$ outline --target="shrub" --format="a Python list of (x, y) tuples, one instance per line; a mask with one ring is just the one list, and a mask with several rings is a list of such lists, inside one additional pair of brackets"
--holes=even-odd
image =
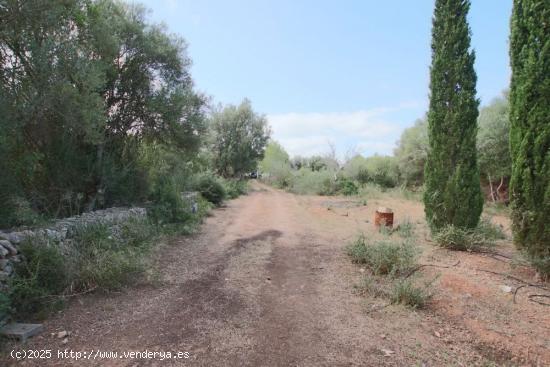
[(19, 247), (20, 250), (25, 260), (15, 266), (15, 276), (10, 279), (9, 290), (9, 296), (12, 306), (16, 309), (18, 316), (27, 317), (45, 310), (55, 304), (49, 296), (61, 294), (69, 282), (67, 268), (63, 257), (57, 245), (52, 243), (47, 243), (35, 244), (41, 240), (37, 237), (28, 240)]
[(220, 205), (227, 196), (226, 191), (224, 187), (220, 181), (214, 175), (206, 173), (208, 174), (203, 174), (197, 177), (195, 182), (194, 187), (196, 191), (200, 192), (203, 197), (210, 202), (215, 205)]
[(488, 238), (483, 232), (478, 229), (465, 229), (451, 225), (449, 225), (441, 229), (433, 235), (435, 242), (441, 247), (454, 250), (467, 251), (475, 251), (494, 246), (494, 238)]
[(358, 188), (356, 184), (352, 181), (346, 178), (340, 178), (338, 182), (338, 192), (344, 195), (349, 196), (357, 195), (358, 193)]
[(390, 299), (393, 304), (401, 304), (415, 308), (423, 308), (432, 296), (430, 289), (430, 283), (425, 284), (423, 288), (415, 285), (413, 280), (409, 278), (399, 280), (394, 283)]
[(291, 191), (298, 194), (332, 195), (337, 192), (337, 187), (334, 173), (326, 170), (313, 171), (307, 168), (301, 168), (298, 172), (294, 179), (293, 185)]
[(226, 194), (226, 198), (233, 199), (245, 194), (247, 194), (248, 190), (248, 186), (246, 181), (244, 180), (234, 180), (228, 179), (230, 180), (225, 180), (223, 181)]
[(403, 241), (395, 242), (390, 239), (386, 239), (371, 243), (366, 239), (364, 235), (360, 235), (353, 243), (348, 246), (347, 250), (348, 254), (355, 263), (366, 264), (375, 275), (384, 275), (388, 274), (393, 276), (401, 274), (414, 267), (418, 256), (418, 251), (410, 241)]
[(191, 214), (187, 204), (181, 196), (180, 190), (171, 177), (164, 178), (160, 178), (156, 185), (152, 195), (153, 204), (148, 207), (148, 215), (156, 224), (167, 223), (181, 223), (188, 220)]

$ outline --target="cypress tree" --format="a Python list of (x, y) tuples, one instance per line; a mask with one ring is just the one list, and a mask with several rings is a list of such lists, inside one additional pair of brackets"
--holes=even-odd
[(511, 196), (514, 239), (517, 246), (526, 250), (541, 274), (550, 275), (550, 186), (550, 0), (514, 0), (511, 22), (510, 52), (512, 73), (510, 96), (510, 143), (512, 158)]
[(432, 230), (436, 232), (445, 226), (452, 225), (462, 228), (473, 228), (477, 226), (483, 205), (476, 151), (477, 120), (479, 102), (476, 97), (476, 75), (474, 69), (475, 54), (470, 49), (470, 30), (467, 20), (467, 16), (470, 6), (470, 0), (436, 0), (432, 30), (432, 63), (430, 71), (430, 102), (428, 116), (429, 151), (425, 168), (425, 189), (424, 200), (426, 217)]

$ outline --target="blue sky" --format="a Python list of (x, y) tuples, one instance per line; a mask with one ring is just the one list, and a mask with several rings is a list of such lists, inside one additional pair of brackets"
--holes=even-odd
[[(323, 154), (328, 151), (328, 141), (332, 142), (341, 157), (354, 151), (366, 155), (391, 153), (403, 129), (409, 126), (426, 111), (428, 102), (431, 20), (434, 0), (398, 0), (394, 1), (362, 0), (319, 1), (305, 0), (146, 0), (141, 2), (152, 10), (150, 17), (153, 21), (166, 23), (169, 31), (185, 38), (189, 45), (188, 52), (193, 61), (192, 72), (198, 90), (210, 95), (214, 102), (238, 104), (245, 97), (250, 99), (256, 111), (267, 115), (275, 138), (293, 155)], [(510, 74), (508, 56), (508, 26), (512, 0), (473, 0), (469, 18), (472, 30), (472, 44), (477, 56), (475, 67), (478, 75), (478, 94), (483, 106), (508, 86)]]

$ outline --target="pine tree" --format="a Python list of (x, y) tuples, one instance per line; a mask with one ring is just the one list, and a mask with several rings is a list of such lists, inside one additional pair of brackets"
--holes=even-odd
[(514, 240), (519, 247), (526, 249), (534, 264), (543, 274), (550, 275), (550, 226), (547, 222), (550, 218), (550, 0), (515, 0), (511, 22), (511, 30), (510, 51), (512, 74), (510, 97), (510, 122), (511, 126), (510, 139), (512, 163), (511, 193)]
[(476, 143), (478, 108), (479, 102), (476, 98), (476, 75), (474, 69), (475, 54), (470, 49), (470, 30), (467, 21), (467, 16), (470, 6), (470, 0), (436, 0), (432, 31), (432, 63), (430, 73), (430, 103), (428, 117), (429, 150), (425, 170), (425, 190), (424, 199), (426, 216), (432, 230), (436, 232), (447, 225), (452, 225), (462, 228), (474, 228), (478, 224), (483, 204), (476, 153)]

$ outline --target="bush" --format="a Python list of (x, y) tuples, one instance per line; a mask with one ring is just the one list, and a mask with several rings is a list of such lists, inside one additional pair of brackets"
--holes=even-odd
[(394, 276), (404, 273), (414, 267), (419, 253), (412, 243), (408, 241), (402, 241), (396, 242), (389, 239), (381, 240), (373, 243), (369, 243), (365, 236), (361, 234), (353, 243), (348, 246), (347, 251), (353, 262), (367, 265), (375, 275), (384, 275), (388, 274)]
[(18, 316), (25, 317), (44, 311), (54, 305), (53, 299), (48, 296), (61, 294), (69, 283), (68, 274), (68, 270), (65, 264), (65, 260), (56, 244), (50, 243), (43, 243), (36, 245), (37, 238), (33, 238), (22, 244), (19, 248), (25, 260), (15, 266), (15, 276), (10, 279), (9, 290), (9, 297), (12, 305), (16, 310)]
[(234, 180), (228, 179), (230, 180), (225, 180), (223, 181), (224, 187), (226, 193), (226, 197), (230, 199), (234, 199), (242, 195), (243, 195), (247, 194), (248, 190), (248, 186), (247, 181), (243, 180)]
[(296, 174), (291, 191), (298, 194), (323, 195), (334, 195), (337, 191), (337, 186), (334, 172), (326, 170), (313, 171), (307, 168), (302, 168)]
[(340, 178), (338, 182), (338, 192), (346, 196), (350, 196), (357, 195), (359, 190), (358, 189), (357, 185), (352, 181), (348, 179), (344, 178)]
[(465, 229), (451, 225), (449, 225), (441, 229), (433, 235), (435, 242), (441, 247), (454, 250), (465, 251), (478, 251), (484, 248), (494, 247), (494, 239), (486, 236), (487, 235), (478, 229)]
[(164, 177), (159, 179), (151, 196), (153, 202), (148, 209), (148, 215), (156, 224), (167, 223), (182, 223), (188, 221), (191, 215), (188, 203), (182, 198), (180, 190), (171, 177)]
[(399, 280), (394, 283), (390, 299), (393, 304), (401, 304), (415, 308), (423, 308), (432, 296), (430, 289), (430, 283), (428, 283), (423, 287), (416, 286), (413, 280), (409, 278), (405, 279)]
[(220, 205), (226, 197), (227, 195), (226, 191), (222, 183), (214, 175), (210, 174), (202, 174), (196, 178), (194, 185), (195, 190), (201, 193), (204, 198), (210, 202), (215, 205)]

